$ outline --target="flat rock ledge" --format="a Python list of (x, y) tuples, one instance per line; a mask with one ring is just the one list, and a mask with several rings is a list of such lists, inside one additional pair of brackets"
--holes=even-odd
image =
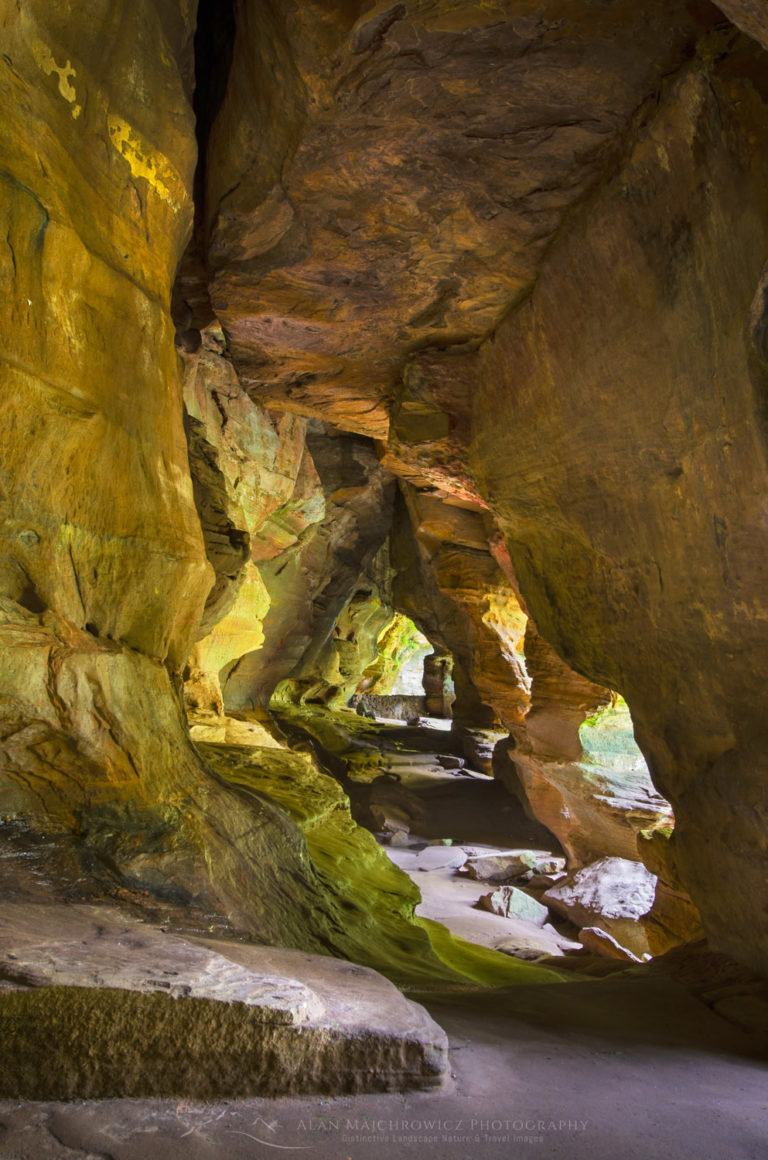
[(5, 903), (0, 911), (0, 1098), (31, 1100), (130, 1097), (181, 1097), (202, 1099), (313, 1094), (332, 1095), (439, 1087), (447, 1072), (447, 1037), (420, 1005), (411, 1002), (377, 972), (342, 961), (299, 952), (232, 943), (192, 940), (143, 923), (117, 909), (100, 906)]

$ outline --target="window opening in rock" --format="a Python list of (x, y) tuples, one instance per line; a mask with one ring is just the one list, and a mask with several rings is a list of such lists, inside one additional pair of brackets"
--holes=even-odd
[(450, 655), (437, 653), (428, 639), (407, 616), (397, 611), (380, 632), (377, 641), (377, 658), (366, 670), (349, 705), (363, 715), (381, 719), (414, 721), (433, 717), (450, 729), (451, 707), (454, 696), (452, 673), (452, 659)]

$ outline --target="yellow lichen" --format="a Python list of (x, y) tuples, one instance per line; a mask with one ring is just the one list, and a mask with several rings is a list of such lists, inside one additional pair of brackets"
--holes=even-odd
[(77, 101), (77, 92), (71, 81), (78, 75), (68, 58), (63, 66), (58, 66), (53, 55), (47, 45), (36, 37), (31, 40), (31, 50), (38, 66), (47, 76), (55, 72), (58, 77), (58, 85), (59, 93), (72, 105), (71, 112), (73, 119), (77, 119), (82, 111), (82, 107)]
[(177, 213), (181, 210), (183, 198), (183, 181), (168, 160), (160, 154), (131, 126), (123, 119), (113, 114), (108, 115), (108, 131), (113, 145), (129, 165), (134, 178), (142, 178), (147, 181), (151, 189)]

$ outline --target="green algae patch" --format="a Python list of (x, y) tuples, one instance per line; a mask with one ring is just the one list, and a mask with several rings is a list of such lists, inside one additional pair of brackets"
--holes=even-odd
[(307, 916), (307, 934), (324, 945), (329, 953), (345, 956), (393, 978), (461, 980), (462, 976), (435, 954), (426, 931), (414, 920), (414, 910), (420, 901), (419, 891), (407, 876), (389, 860), (370, 833), (356, 824), (350, 815), (348, 798), (334, 778), (319, 771), (307, 755), (290, 751), (201, 744), (205, 758), (222, 779), (282, 809), (299, 828), (326, 902), (322, 912), (316, 907)]
[(484, 986), (493, 987), (516, 985), (549, 984), (573, 980), (572, 975), (567, 975), (548, 967), (541, 967), (515, 958), (493, 949), (482, 947), (454, 935), (440, 923), (424, 918), (417, 918), (417, 922), (427, 931), (433, 948), (439, 957), (454, 970), (459, 971), (469, 979)]
[(520, 963), (505, 955), (456, 938), (439, 924), (414, 916), (421, 897), (417, 886), (387, 856), (371, 834), (352, 820), (347, 796), (334, 778), (320, 771), (308, 755), (286, 750), (205, 744), (200, 746), (208, 763), (223, 780), (282, 809), (299, 828), (326, 901), (322, 912), (316, 907), (308, 917), (308, 936), (323, 943), (331, 954), (342, 955), (377, 970), (397, 983), (479, 983), (490, 986), (561, 981), (555, 972)]

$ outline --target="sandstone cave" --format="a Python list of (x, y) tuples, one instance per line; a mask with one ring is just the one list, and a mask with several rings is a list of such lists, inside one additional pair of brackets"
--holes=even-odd
[(2, 414), (0, 605), (0, 1156), (12, 1160), (237, 1160), (302, 1149), (322, 1158), (752, 1160), (768, 1145), (768, 741), (762, 695), (768, 652), (768, 2), (752, 0), (0, 0), (0, 238)]

